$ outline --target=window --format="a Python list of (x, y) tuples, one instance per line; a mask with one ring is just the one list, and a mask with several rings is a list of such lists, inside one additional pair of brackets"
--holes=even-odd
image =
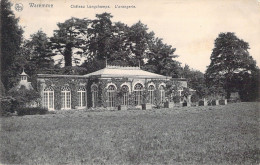
[(123, 92), (122, 99), (122, 105), (128, 106), (126, 105), (130, 104), (128, 103), (129, 97), (129, 87), (127, 85), (123, 85), (121, 88)]
[(149, 103), (152, 104), (154, 104), (154, 93), (155, 87), (152, 85), (151, 84), (148, 88), (149, 97), (148, 95), (149, 99), (148, 97), (149, 100)]
[(84, 87), (80, 87), (77, 93), (78, 93), (78, 106), (81, 107), (85, 107), (86, 105), (86, 89)]
[(62, 102), (61, 106), (61, 109), (70, 109), (71, 107), (71, 94), (70, 90), (68, 86), (64, 86), (66, 87), (62, 87), (61, 90), (61, 104)]
[(97, 107), (98, 99), (98, 89), (97, 85), (92, 85), (91, 89), (92, 97), (92, 107)]
[(115, 107), (115, 99), (116, 89), (114, 85), (109, 85), (108, 88), (107, 93), (108, 101), (107, 99), (108, 103), (108, 107)]
[(27, 80), (27, 76), (22, 75), (21, 78), (21, 80)]
[(48, 87), (44, 89), (43, 96), (44, 94), (43, 99), (43, 106), (49, 110), (54, 110), (54, 91), (52, 87)]
[(142, 84), (139, 83), (135, 85), (134, 88), (135, 99), (134, 102), (135, 100), (135, 105), (141, 105), (142, 104), (142, 100), (143, 88)]
[(165, 90), (163, 85), (162, 84), (159, 88), (160, 96), (160, 101), (161, 103), (165, 101)]

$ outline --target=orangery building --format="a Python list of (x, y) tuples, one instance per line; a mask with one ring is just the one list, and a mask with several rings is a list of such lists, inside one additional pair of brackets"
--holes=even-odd
[(116, 109), (120, 106), (126, 109), (135, 107), (136, 108), (140, 107), (144, 104), (148, 104), (155, 106), (163, 103), (167, 101), (169, 96), (167, 90), (169, 82), (177, 81), (180, 85), (179, 90), (181, 94), (182, 88), (187, 88), (187, 80), (179, 78), (174, 78), (153, 73), (140, 69), (140, 67), (131, 67), (113, 66), (109, 65), (102, 69), (92, 73), (84, 75), (66, 75), (44, 74), (37, 74), (37, 87), (41, 97), (40, 105), (47, 108), (49, 110), (83, 109), (101, 107), (109, 109)]

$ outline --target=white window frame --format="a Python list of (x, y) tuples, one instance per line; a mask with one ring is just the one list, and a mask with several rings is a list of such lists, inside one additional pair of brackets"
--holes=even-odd
[(63, 86), (61, 89), (61, 104), (62, 102), (61, 107), (62, 110), (68, 109), (71, 109), (71, 92), (69, 87), (67, 86)]
[(116, 94), (116, 89), (115, 85), (109, 85), (107, 89), (107, 106), (110, 107), (115, 107), (115, 102), (116, 96), (115, 98)]
[(160, 97), (160, 101), (162, 104), (165, 100), (165, 86), (164, 85), (160, 85), (159, 87)]
[(154, 85), (150, 85), (148, 86), (148, 90), (149, 96), (148, 94), (149, 102), (150, 104), (154, 104), (154, 96), (155, 86)]
[(87, 103), (86, 98), (86, 88), (84, 87), (79, 87), (78, 92), (77, 90), (78, 98), (78, 107), (86, 107), (86, 101)]
[(141, 83), (137, 83), (136, 85), (135, 83), (134, 90), (135, 96), (134, 101), (135, 105), (141, 105), (142, 103), (142, 97), (144, 96), (142, 96), (144, 88), (142, 84)]
[(124, 85), (120, 88), (126, 88), (126, 92), (123, 93), (122, 100), (122, 105), (127, 106), (129, 105), (129, 90), (130, 90), (128, 85)]
[(54, 89), (51, 87), (46, 87), (43, 92), (43, 107), (47, 108), (49, 110), (54, 110)]

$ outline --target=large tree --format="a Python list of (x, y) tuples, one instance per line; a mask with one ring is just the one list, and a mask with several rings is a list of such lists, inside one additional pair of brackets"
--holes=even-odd
[(241, 39), (239, 39), (234, 33), (228, 32), (226, 33), (220, 33), (218, 37), (215, 41), (215, 46), (212, 53), (210, 58), (211, 62), (207, 69), (206, 74), (206, 82), (209, 87), (215, 86), (217, 87), (221, 87), (225, 90), (227, 94), (227, 98), (231, 97), (230, 96), (231, 92), (238, 92), (241, 88), (241, 83), (245, 86), (245, 81), (246, 75), (252, 77), (254, 72), (258, 71), (257, 70), (256, 62), (253, 59), (249, 54), (248, 50), (249, 48), (249, 44)]
[(149, 53), (149, 46), (150, 42), (152, 42), (154, 38), (154, 32), (148, 32), (148, 26), (139, 21), (135, 24), (133, 24), (130, 28), (129, 37), (130, 45), (130, 49), (132, 53), (133, 59), (135, 59), (134, 62), (135, 65), (143, 65), (144, 63), (144, 58), (146, 58), (148, 53)]
[(54, 67), (54, 61), (52, 58), (53, 54), (51, 49), (50, 48), (49, 40), (46, 34), (41, 30), (39, 30), (39, 31), (31, 35), (31, 39), (26, 41), (23, 46), (26, 50), (27, 48), (29, 53), (26, 55), (29, 56), (28, 60), (27, 69), (28, 74), (32, 75), (33, 74), (46, 72)]
[(144, 65), (144, 69), (148, 71), (153, 72), (159, 74), (165, 75), (167, 76), (176, 77), (180, 76), (181, 67), (179, 62), (172, 60), (177, 57), (179, 57), (178, 56), (174, 54), (176, 50), (176, 48), (171, 48), (173, 47), (164, 43), (163, 43), (162, 39), (158, 38), (156, 38), (149, 41), (148, 49), (149, 48), (146, 55), (146, 64)]
[(7, 0), (2, 0), (1, 3), (1, 11), (0, 13), (1, 23), (0, 27), (1, 35), (1, 80), (6, 88), (8, 89), (10, 88), (16, 83), (15, 78), (18, 75), (17, 70), (13, 69), (11, 64), (14, 62), (15, 58), (18, 54), (22, 40), (22, 36), (23, 32), (22, 28), (18, 25), (19, 19), (15, 17), (14, 13), (11, 9), (11, 5), (9, 1)]
[(89, 36), (88, 31), (88, 27), (90, 24), (90, 20), (86, 19), (81, 19), (72, 17), (64, 22), (62, 23), (57, 23), (58, 29), (54, 31), (54, 35), (50, 39), (52, 44), (52, 48), (56, 53), (64, 56), (65, 63), (65, 67), (70, 67), (72, 66), (73, 54), (77, 54), (82, 55), (87, 53), (88, 47)]
[(104, 14), (97, 14), (95, 19), (91, 21), (91, 28), (89, 28), (90, 35), (89, 46), (89, 54), (91, 58), (96, 58), (99, 60), (103, 60), (109, 57), (112, 52), (113, 31), (113, 27), (111, 19), (113, 17), (111, 14), (107, 13), (102, 13)]

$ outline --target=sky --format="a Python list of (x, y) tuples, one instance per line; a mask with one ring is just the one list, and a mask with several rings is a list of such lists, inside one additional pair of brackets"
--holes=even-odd
[[(120, 21), (130, 26), (140, 21), (148, 26), (149, 30), (154, 32), (156, 37), (162, 38), (165, 43), (177, 49), (175, 53), (179, 56), (176, 60), (182, 63), (182, 65), (188, 64), (191, 68), (205, 72), (207, 67), (210, 63), (210, 56), (214, 47), (214, 41), (221, 32), (234, 32), (237, 37), (249, 43), (250, 47), (249, 52), (257, 62), (258, 67), (260, 63), (260, 0), (10, 0), (13, 4), (12, 9), (16, 16), (20, 18), (19, 24), (23, 27), (25, 38), (29, 39), (31, 34), (35, 33), (40, 29), (50, 37), (53, 35), (53, 30), (57, 29), (57, 22), (63, 22), (72, 17), (94, 19), (95, 15), (105, 12), (111, 13), (113, 16), (112, 22), (116, 22)], [(31, 7), (29, 3), (40, 4), (52, 4), (53, 8)], [(92, 5), (109, 6), (110, 8), (105, 9), (95, 8), (87, 8)], [(15, 11), (15, 4), (23, 4), (23, 11)], [(116, 8), (115, 5), (124, 5), (135, 6), (135, 8)], [(76, 5), (84, 6), (86, 8), (72, 8)]]

